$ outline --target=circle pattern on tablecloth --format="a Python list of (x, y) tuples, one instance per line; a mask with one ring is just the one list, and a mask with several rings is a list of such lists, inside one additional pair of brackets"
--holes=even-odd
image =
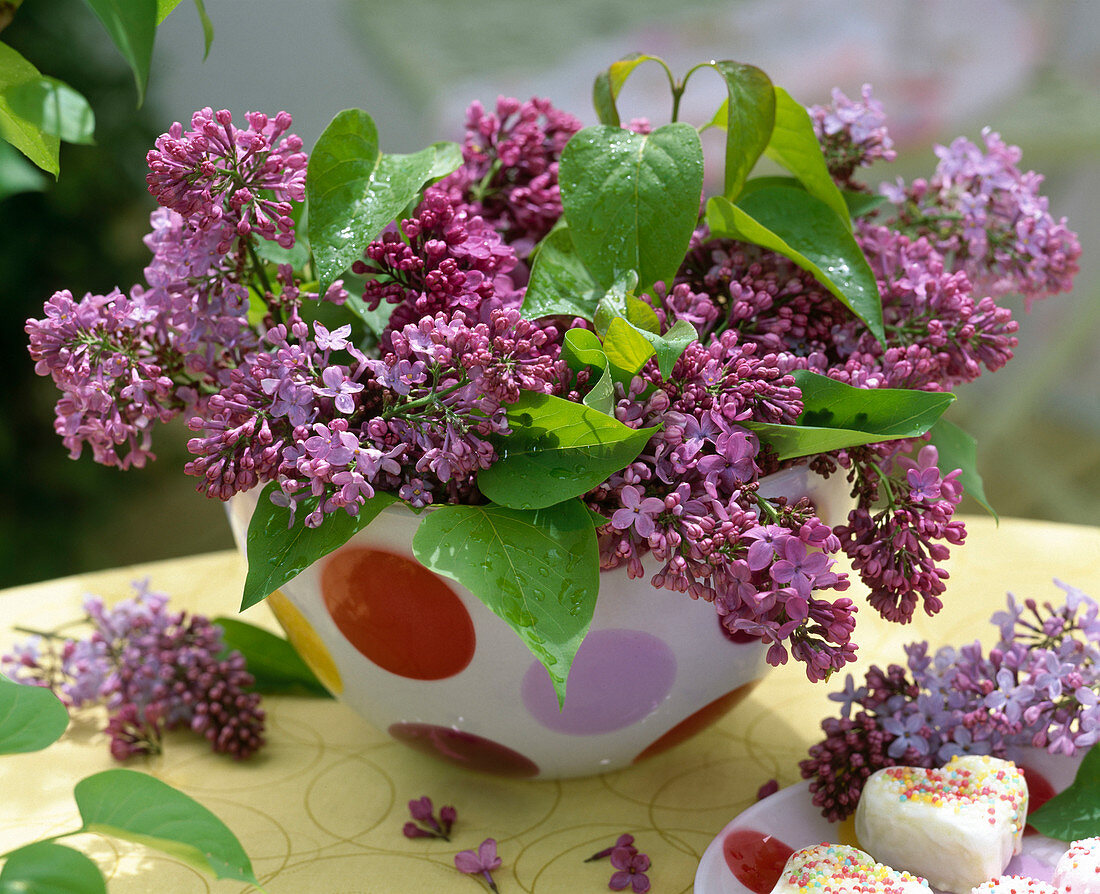
[(388, 729), (390, 735), (421, 752), (468, 769), (514, 778), (525, 778), (537, 776), (540, 770), (536, 763), (513, 749), (484, 737), (447, 727), (424, 723), (394, 723)]
[(476, 643), (473, 622), (461, 600), (443, 580), (411, 558), (367, 547), (347, 547), (326, 559), (321, 574), (321, 591), (327, 610), (344, 637), (371, 662), (396, 675), (417, 680), (440, 680), (460, 673), (472, 660)]
[(673, 651), (663, 640), (642, 631), (622, 629), (604, 629), (591, 632), (580, 646), (570, 670), (565, 703), (560, 709), (549, 675), (539, 662), (533, 662), (525, 674), (521, 686), (522, 699), (530, 714), (545, 727), (558, 732), (575, 735), (592, 735), (612, 732), (633, 725), (653, 712), (669, 694), (676, 676), (676, 661)]

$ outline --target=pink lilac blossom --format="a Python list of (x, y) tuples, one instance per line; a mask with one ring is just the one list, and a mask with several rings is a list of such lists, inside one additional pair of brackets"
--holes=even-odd
[[(854, 811), (864, 781), (875, 770), (898, 763), (926, 767), (941, 766), (957, 754), (991, 754), (1003, 758), (1011, 747), (1036, 746), (1054, 753), (1075, 754), (1100, 742), (1100, 606), (1078, 589), (1056, 581), (1066, 596), (1061, 606), (1008, 596), (1007, 610), (995, 613), (990, 621), (999, 629), (1000, 641), (985, 654), (977, 642), (957, 648), (946, 646), (930, 654), (927, 641), (906, 646), (906, 666), (872, 667), (858, 689), (849, 674), (842, 692), (829, 695), (842, 706), (840, 718), (828, 718), (821, 724), (825, 736), (799, 765), (804, 778), (809, 779), (814, 802), (829, 819), (838, 820)], [(848, 714), (858, 706), (858, 713), (851, 721)]]
[(230, 111), (206, 108), (194, 113), (188, 132), (178, 122), (156, 140), (156, 148), (147, 154), (149, 189), (160, 204), (179, 213), (199, 230), (222, 230), (219, 252), (227, 252), (234, 237), (246, 237), (253, 231), (287, 249), (294, 244), (292, 202), (304, 201), (307, 158), (300, 138), (287, 132), (292, 122), (290, 114), (281, 111), (273, 119), (260, 112), (247, 113), (248, 129), (235, 127)]
[(85, 639), (65, 639), (56, 655), (43, 655), (23, 649), (3, 657), (3, 666), (17, 682), (50, 685), (70, 708), (77, 709), (93, 704), (105, 704), (111, 716), (107, 727), (112, 755), (119, 760), (160, 751), (164, 731), (186, 726), (205, 738), (214, 751), (245, 759), (263, 745), (264, 716), (258, 694), (249, 691), (254, 681), (239, 651), (225, 652), (221, 630), (202, 617), (170, 612), (166, 594), (149, 591), (147, 581), (134, 583), (135, 596), (108, 609), (99, 598), (89, 597), (83, 605), (94, 631)]
[(886, 116), (881, 103), (873, 98), (871, 85), (863, 84), (859, 100), (852, 100), (838, 89), (833, 88), (831, 105), (825, 106), (813, 106), (808, 110), (817, 136), (822, 146), (830, 173), (842, 185), (850, 186), (852, 176), (856, 168), (873, 164), (877, 160), (892, 161), (897, 157), (886, 126)]
[(581, 122), (572, 115), (555, 108), (549, 101), (537, 97), (524, 102), (503, 96), (498, 98), (494, 113), (490, 113), (477, 101), (467, 109), (462, 166), (438, 184), (454, 200), (468, 205), (471, 216), (481, 216), (513, 247), (519, 257), (526, 257), (537, 242), (545, 236), (561, 216), (562, 211), (557, 176), (560, 155), (569, 139), (581, 128)]
[(460, 872), (472, 875), (480, 875), (485, 881), (490, 890), (495, 894), (499, 891), (492, 877), (491, 873), (503, 866), (503, 860), (497, 855), (497, 844), (494, 838), (486, 838), (478, 847), (477, 851), (469, 850), (462, 851), (454, 855), (454, 864)]
[(982, 131), (983, 148), (960, 136), (948, 146), (936, 146), (939, 162), (932, 178), (883, 186), (882, 193), (897, 206), (898, 219), (892, 226), (912, 236), (926, 236), (940, 252), (951, 257), (955, 266), (966, 272), (976, 288), (998, 297), (1011, 292), (1023, 294), (1028, 310), (1035, 301), (1070, 289), (1079, 267), (1080, 243), (1063, 218), (1055, 219), (1048, 210), (1048, 200), (1038, 192), (1043, 178), (1033, 171), (1021, 172), (1017, 166), (1022, 154), (1018, 147), (1005, 144), (998, 134), (987, 128)]

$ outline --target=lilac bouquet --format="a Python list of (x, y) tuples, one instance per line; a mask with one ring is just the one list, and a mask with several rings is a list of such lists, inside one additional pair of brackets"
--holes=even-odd
[(809, 779), (814, 802), (829, 819), (840, 819), (854, 812), (865, 780), (875, 770), (898, 764), (936, 768), (959, 754), (990, 754), (1003, 758), (1010, 747), (1032, 746), (1071, 756), (1100, 744), (1100, 606), (1078, 589), (1059, 583), (1067, 596), (1061, 605), (1008, 598), (1007, 610), (992, 616), (1001, 640), (986, 653), (978, 642), (956, 648), (947, 646), (930, 655), (927, 641), (906, 646), (906, 666), (872, 667), (858, 688), (849, 674), (843, 691), (828, 696), (842, 705), (841, 715), (822, 722), (824, 737), (800, 764), (803, 777)]
[[(881, 108), (869, 93), (806, 110), (753, 65), (707, 62), (677, 80), (660, 59), (636, 55), (615, 63), (595, 80), (596, 125), (588, 127), (544, 100), (499, 99), (493, 111), (470, 105), (463, 144), (437, 143), (409, 156), (382, 153), (372, 119), (360, 109), (338, 113), (307, 156), (287, 114), (249, 113), (242, 128), (227, 111), (202, 110), (158, 139), (148, 157), (150, 190), (161, 205), (152, 213), (146, 285), (82, 299), (58, 291), (26, 328), (37, 370), (61, 388), (55, 427), (75, 458), (87, 446), (98, 462), (125, 468), (149, 461), (154, 424), (185, 413), (194, 434), (186, 470), (208, 496), (223, 500), (256, 490), (243, 605), (252, 605), (397, 502), (421, 514), (413, 552), (430, 569), (461, 582), (510, 625), (547, 668), (559, 694), (594, 613), (601, 569), (620, 567), (663, 588), (712, 603), (730, 638), (762, 640), (774, 665), (793, 655), (817, 681), (853, 660), (856, 607), (833, 557), (847, 552), (879, 613), (900, 623), (940, 608), (948, 549), (966, 534), (952, 514), (965, 489), (984, 503), (972, 438), (942, 418), (956, 387), (1011, 358), (1017, 325), (999, 299), (1012, 291), (1034, 300), (1070, 288), (1080, 250), (1075, 235), (1049, 214), (1038, 175), (1018, 169), (1019, 152), (991, 133), (942, 148), (932, 177), (871, 192), (855, 173), (894, 154)], [(831, 528), (809, 502), (764, 498), (759, 480), (796, 463), (850, 480), (855, 509)], [(616, 97), (640, 64), (663, 66), (674, 98), (671, 124), (620, 123)], [(688, 80), (705, 69), (723, 78), (729, 97), (702, 128), (675, 119)], [(726, 134), (720, 185), (704, 193), (703, 129)], [(791, 176), (750, 176), (764, 154)]]

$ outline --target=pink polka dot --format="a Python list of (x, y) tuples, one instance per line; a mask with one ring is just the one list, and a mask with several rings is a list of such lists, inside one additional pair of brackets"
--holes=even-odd
[(676, 673), (676, 660), (670, 647), (663, 641), (647, 633), (633, 630), (600, 630), (590, 633), (579, 648), (568, 678), (564, 707), (560, 710), (549, 676), (541, 663), (534, 662), (525, 675), (521, 687), (522, 698), (529, 712), (542, 724), (552, 730), (573, 735), (601, 734), (625, 728), (643, 719), (655, 710), (671, 689)]
[(390, 735), (421, 752), (467, 769), (513, 778), (526, 778), (538, 775), (539, 771), (537, 764), (515, 750), (486, 738), (474, 734), (436, 725), (420, 723), (395, 723), (387, 729)]
[(321, 589), (326, 608), (344, 637), (364, 656), (387, 671), (403, 677), (420, 680), (437, 680), (456, 675), (470, 663), (475, 651), (475, 634), (472, 620), (458, 596), (443, 580), (411, 558), (368, 548), (350, 547), (339, 551), (326, 560), (321, 573)]

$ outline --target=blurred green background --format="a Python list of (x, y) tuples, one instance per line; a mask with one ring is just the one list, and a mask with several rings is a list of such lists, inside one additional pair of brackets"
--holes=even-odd
[[(664, 0), (560, 0), (552, 5), (508, 0), (312, 0), (205, 0), (216, 38), (204, 63), (201, 24), (193, 6), (185, 0), (158, 31), (148, 100), (137, 110), (132, 77), (98, 22), (79, 0), (26, 0), (1, 37), (48, 74), (66, 81), (89, 98), (97, 116), (96, 146), (62, 146), (60, 181), (0, 200), (0, 339), (4, 386), (0, 390), (0, 586), (232, 546), (222, 506), (196, 493), (183, 471), (187, 430), (178, 422), (156, 434), (157, 463), (124, 473), (99, 467), (87, 456), (71, 462), (52, 429), (55, 392), (50, 381), (33, 375), (22, 325), (57, 289), (100, 293), (140, 281), (148, 253), (141, 241), (154, 203), (144, 189), (144, 157), (156, 136), (200, 107), (292, 112), (298, 133), (310, 147), (335, 112), (357, 105), (375, 116), (385, 151), (414, 151), (433, 139), (460, 138), (465, 106), (475, 98), (490, 106), (498, 94), (546, 96), (591, 124), (590, 85), (595, 72), (634, 49), (662, 56), (679, 72), (706, 58), (732, 58), (759, 65), (803, 103), (824, 102), (834, 84), (854, 96), (869, 81), (886, 107), (900, 158), (879, 175), (912, 177), (932, 172), (932, 145), (991, 126), (1024, 150), (1023, 166), (1043, 172), (1053, 213), (1069, 217), (1085, 248), (1076, 291), (1036, 306), (1029, 315), (1013, 303), (1021, 327), (1019, 352), (1010, 366), (961, 390), (950, 418), (977, 436), (987, 493), (1001, 514), (1095, 524), (1100, 506), (1100, 87), (1100, 4), (998, 0), (726, 0), (691, 0), (674, 9)], [(624, 91), (625, 113), (666, 119), (668, 103), (662, 82), (642, 69)], [(720, 83), (694, 80), (682, 108), (685, 120), (707, 121), (723, 95)]]

